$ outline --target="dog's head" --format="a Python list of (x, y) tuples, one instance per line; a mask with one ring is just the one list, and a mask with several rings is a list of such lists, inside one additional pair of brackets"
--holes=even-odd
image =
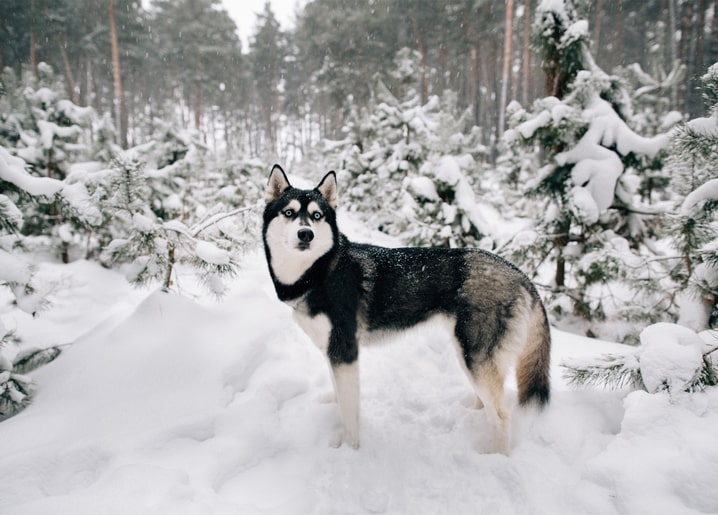
[(275, 164), (270, 173), (265, 198), (267, 202), (264, 213), (264, 240), (271, 266), (276, 278), (285, 284), (294, 284), (310, 266), (334, 247), (338, 237), (336, 225), (335, 210), (337, 202), (337, 187), (336, 176), (333, 171), (326, 174), (315, 189), (307, 190), (294, 188), (289, 182), (282, 168)]

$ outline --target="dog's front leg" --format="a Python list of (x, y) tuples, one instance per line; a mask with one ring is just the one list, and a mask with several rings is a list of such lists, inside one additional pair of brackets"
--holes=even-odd
[(334, 385), (336, 393), (336, 398), (340, 413), (342, 428), (342, 432), (340, 440), (336, 442), (338, 446), (345, 443), (356, 449), (359, 445), (359, 382), (358, 359), (350, 363), (331, 364)]

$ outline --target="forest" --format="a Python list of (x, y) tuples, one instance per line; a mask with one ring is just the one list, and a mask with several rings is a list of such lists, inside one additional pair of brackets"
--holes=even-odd
[(312, 0), (296, 13), (296, 27), (283, 32), (268, 2), (258, 16), (248, 47), (243, 49), (235, 24), (217, 0), (4, 1), (0, 7), (0, 258), (4, 264), (0, 277), (13, 302), (31, 312), (41, 311), (48, 290), (32, 283), (32, 259), (91, 260), (119, 269), (135, 284), (158, 283), (171, 288), (177, 263), (193, 266), (213, 293), (222, 295), (222, 277), (234, 273), (243, 253), (257, 244), (261, 193), (271, 164), (275, 161), (312, 180), (331, 168), (338, 172), (345, 212), (408, 245), (479, 246), (508, 257), (537, 281), (555, 324), (582, 334), (631, 343), (648, 323), (679, 320), (697, 330), (715, 325), (718, 294), (717, 162), (718, 158), (718, 1), (528, 1)]
[[(297, 9), (294, 27), (284, 30), (267, 2), (246, 45), (220, 0), (1, 0), (0, 13), (0, 512), (16, 515), (127, 513), (178, 514), (479, 513), (718, 513), (718, 387), (718, 0), (309, 0)], [(261, 246), (264, 191), (272, 164), (281, 163), (294, 185), (311, 187), (333, 169), (339, 184), (339, 226), (353, 240), (388, 246), (480, 247), (514, 262), (535, 283), (551, 324), (551, 404), (541, 412), (520, 409), (511, 378), (505, 385), (513, 421), (509, 457), (486, 453), (492, 448), (487, 416), (460, 365), (450, 335), (429, 324), (391, 343), (361, 348), (361, 448), (332, 447), (341, 418), (325, 359), (293, 321), (290, 308), (277, 300)]]

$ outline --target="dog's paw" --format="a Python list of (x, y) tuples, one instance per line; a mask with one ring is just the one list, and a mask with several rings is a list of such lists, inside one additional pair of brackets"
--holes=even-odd
[(359, 449), (360, 443), (358, 434), (354, 434), (344, 431), (343, 442), (349, 446), (354, 449)]
[(360, 442), (358, 436), (352, 436), (344, 434), (340, 432), (335, 432), (330, 438), (329, 442), (329, 446), (333, 448), (338, 448), (345, 444), (350, 447), (357, 450), (360, 446)]
[(331, 435), (331, 436), (329, 440), (329, 446), (333, 448), (338, 448), (342, 446), (343, 440), (341, 432), (337, 431)]

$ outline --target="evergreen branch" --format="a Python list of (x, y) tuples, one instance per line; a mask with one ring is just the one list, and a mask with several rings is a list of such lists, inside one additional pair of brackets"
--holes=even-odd
[(259, 204), (242, 207), (226, 213), (219, 213), (214, 215), (202, 223), (191, 228), (190, 233), (192, 237), (198, 236), (201, 232), (222, 220), (242, 213), (251, 211), (259, 208)]
[(676, 214), (671, 212), (666, 209), (659, 208), (651, 209), (638, 209), (631, 206), (613, 204), (608, 208), (628, 213), (651, 216), (670, 215), (674, 215)]
[(45, 364), (49, 363), (58, 357), (62, 350), (57, 346), (40, 349), (29, 349), (19, 354), (13, 362), (13, 371), (21, 374), (25, 374), (34, 370)]
[(645, 389), (636, 357), (632, 354), (621, 355), (613, 354), (605, 354), (592, 362), (588, 363), (565, 361), (560, 364), (565, 370), (562, 377), (571, 385), (579, 387), (584, 386), (599, 385), (616, 390), (629, 386), (633, 388)]

